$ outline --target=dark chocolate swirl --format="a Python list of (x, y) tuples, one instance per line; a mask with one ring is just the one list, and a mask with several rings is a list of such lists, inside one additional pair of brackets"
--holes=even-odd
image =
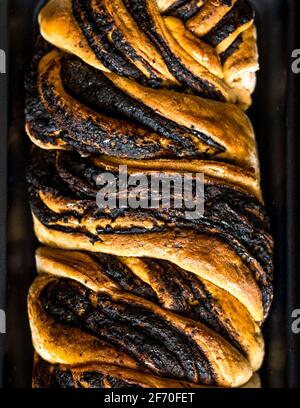
[[(273, 243), (260, 187), (260, 176), (255, 137), (251, 123), (243, 111), (250, 107), (258, 61), (253, 9), (246, 0), (49, 0), (39, 15), (41, 35), (26, 80), (26, 132), (34, 144), (28, 170), (29, 198), (37, 237), (43, 245), (36, 253), (38, 276), (29, 290), (28, 311), (36, 355), (33, 386), (37, 387), (70, 388), (171, 387), (242, 387), (262, 364), (264, 349), (261, 327), (268, 314), (272, 299), (272, 259)], [(202, 174), (204, 182), (204, 213), (198, 217), (187, 216), (192, 210), (181, 195), (182, 206), (175, 205), (181, 193), (175, 187), (174, 178), (188, 174), (192, 200), (198, 199), (198, 176)], [(146, 180), (134, 205), (120, 205), (123, 199), (135, 194), (137, 185), (126, 185), (122, 182), (124, 167), (129, 176)], [(157, 205), (152, 205), (152, 186), (162, 175), (170, 178), (169, 205), (164, 205), (164, 190), (158, 189)], [(115, 185), (114, 206), (99, 206), (99, 193), (110, 184)]]
[[(106, 154), (111, 156), (141, 159), (164, 158), (221, 158), (234, 163), (238, 163), (243, 167), (257, 171), (257, 165), (253, 158), (256, 148), (252, 129), (245, 115), (237, 107), (216, 103), (212, 104), (202, 99), (186, 95), (183, 101), (180, 93), (166, 90), (157, 90), (151, 95), (148, 89), (131, 82), (123, 84), (114, 77), (109, 77), (100, 71), (88, 66), (78, 59), (54, 50), (47, 52), (50, 47), (46, 44), (40, 44), (26, 81), (27, 94), (26, 109), (26, 127), (28, 135), (38, 146), (48, 148), (72, 149), (84, 154)], [(181, 120), (177, 113), (179, 100), (188, 116), (185, 122)], [(215, 124), (218, 117), (224, 121), (224, 129), (216, 128)], [(233, 138), (239, 138), (240, 154), (232, 144)], [(155, 108), (157, 103), (162, 105), (161, 111)]]
[[(79, 333), (90, 335), (102, 342), (115, 353), (119, 349), (132, 360), (134, 367), (147, 374), (208, 385), (221, 385), (232, 380), (223, 378), (217, 360), (222, 360), (227, 353), (231, 354), (237, 365), (244, 364), (243, 356), (247, 357), (254, 368), (260, 364), (263, 344), (260, 331), (243, 307), (239, 306), (236, 300), (207, 281), (199, 279), (170, 263), (151, 259), (119, 258), (105, 254), (81, 253), (44, 248), (40, 248), (37, 253), (37, 261), (39, 272), (43, 274), (34, 282), (29, 295), (29, 313), (35, 344), (42, 357), (50, 353), (57, 356), (62, 352), (60, 344), (51, 340), (57, 330), (65, 337), (73, 327)], [(100, 358), (95, 354), (94, 365), (114, 362), (108, 353)], [(64, 365), (73, 361), (67, 350), (63, 358)], [(70, 349), (74, 348), (78, 339), (69, 337)], [(51, 350), (44, 350), (45, 341), (52, 343)], [(207, 338), (215, 339), (211, 343), (211, 348), (207, 349), (206, 344)], [(128, 366), (120, 360), (119, 365), (124, 369)], [(88, 358), (82, 354), (82, 363)], [(55, 331), (48, 330), (52, 323)], [(242, 324), (245, 332), (239, 332)], [(233, 381), (238, 381), (239, 372)], [(245, 326), (244, 318), (248, 322)]]
[[(51, 229), (68, 232), (75, 232), (85, 235), (93, 242), (100, 240), (103, 234), (149, 234), (178, 228), (191, 229), (209, 236), (215, 236), (229, 244), (242, 259), (252, 272), (260, 287), (264, 304), (265, 316), (267, 315), (272, 300), (272, 240), (269, 234), (268, 218), (263, 207), (256, 198), (225, 184), (217, 183), (207, 179), (205, 185), (205, 208), (204, 215), (198, 219), (189, 220), (186, 216), (186, 208), (162, 208), (134, 209), (130, 208), (99, 209), (96, 202), (96, 195), (100, 188), (96, 184), (97, 177), (108, 171), (115, 175), (118, 184), (118, 170), (109, 168), (109, 164), (100, 162), (97, 166), (75, 154), (51, 153), (36, 151), (31, 160), (28, 176), (32, 209), (36, 217), (46, 226)], [(60, 207), (60, 212), (54, 212), (49, 205), (51, 201)], [(93, 232), (87, 228), (86, 219), (94, 225)], [(68, 202), (73, 202), (72, 207), (68, 206)]]
[[(211, 0), (201, 1), (168, 2), (151, 0), (64, 0), (60, 2), (53, 0), (41, 11), (40, 20), (42, 34), (49, 42), (78, 56), (88, 63), (99, 69), (132, 79), (150, 87), (180, 87), (186, 92), (191, 92), (203, 97), (218, 101), (236, 102), (245, 107), (249, 106), (255, 80), (253, 73), (258, 69), (256, 44), (251, 40), (256, 37), (253, 29), (254, 11), (246, 0), (235, 0), (228, 2)], [(236, 66), (236, 71), (232, 74), (220, 55), (229, 48), (239, 35), (241, 39), (233, 54), (238, 55), (240, 50), (243, 57)], [(57, 36), (56, 27), (63, 24), (69, 26), (69, 31), (64, 30)]]

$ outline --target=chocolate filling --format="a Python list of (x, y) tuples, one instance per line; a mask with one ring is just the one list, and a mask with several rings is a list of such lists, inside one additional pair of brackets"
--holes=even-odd
[[(97, 10), (94, 10), (90, 1), (82, 0), (73, 0), (73, 13), (87, 40), (90, 46), (99, 60), (111, 71), (134, 79), (149, 86), (158, 86), (160, 82), (150, 66), (137, 55), (133, 46), (126, 41), (124, 36), (120, 30), (116, 28), (113, 18), (108, 14), (106, 9), (101, 4), (97, 4)], [(125, 0), (124, 3), (127, 9), (141, 29), (149, 38), (153, 44), (162, 56), (169, 70), (176, 79), (189, 89), (199, 95), (215, 100), (224, 101), (225, 99), (221, 92), (212, 84), (202, 78), (195, 76), (171, 50), (155, 26), (151, 13), (149, 13), (146, 0)], [(143, 62), (145, 67), (150, 75), (149, 80), (137, 68), (132, 61), (136, 61), (138, 59)]]
[[(155, 208), (122, 209), (118, 208), (107, 211), (98, 209), (96, 202), (96, 193), (99, 189), (95, 182), (97, 176), (107, 170), (103, 167), (95, 167), (76, 154), (64, 153), (59, 154), (57, 160), (54, 153), (35, 151), (28, 172), (28, 179), (30, 186), (30, 196), (32, 208), (39, 220), (52, 229), (74, 231), (88, 235), (92, 241), (102, 240), (100, 235), (110, 233), (122, 234), (139, 233), (148, 233), (177, 228), (191, 228), (199, 232), (217, 236), (231, 246), (247, 265), (253, 273), (261, 289), (266, 314), (270, 306), (272, 295), (272, 252), (273, 244), (270, 236), (268, 220), (264, 209), (254, 197), (225, 185), (209, 183), (205, 185), (205, 208), (204, 215), (198, 219), (188, 220), (185, 213), (186, 208)], [(47, 208), (38, 195), (39, 191), (48, 192), (55, 197), (63, 197), (77, 200), (78, 206), (84, 213), (80, 214), (75, 210), (71, 212), (68, 208), (61, 214), (53, 213)], [(97, 229), (97, 235), (90, 236), (80, 224), (81, 218), (88, 214), (96, 220), (107, 220), (107, 227)], [(76, 228), (68, 227), (68, 217), (75, 217), (80, 223)], [(122, 226), (122, 220), (124, 216), (132, 218), (132, 227)], [(152, 221), (152, 226), (145, 227), (143, 221), (146, 217)], [(112, 227), (109, 222), (119, 221), (119, 227)], [(59, 226), (55, 224), (59, 221), (63, 221), (67, 226)]]
[(101, 365), (97, 371), (88, 370), (85, 366), (81, 370), (80, 376), (77, 374), (75, 379), (73, 368), (60, 365), (51, 364), (39, 358), (38, 359), (34, 368), (34, 383), (36, 388), (95, 388), (99, 389), (104, 388), (138, 388), (142, 386), (126, 379), (121, 379), (101, 372)]
[[(175, 145), (171, 153), (175, 156), (180, 156), (179, 149), (190, 152), (190, 155), (195, 157), (197, 153), (195, 145), (188, 139), (188, 134), (194, 135), (208, 145), (206, 155), (208, 156), (214, 153), (220, 153), (224, 151), (224, 147), (215, 142), (207, 135), (195, 129), (188, 129), (158, 114), (152, 109), (131, 97), (121, 90), (116, 87), (105, 75), (96, 70), (91, 68), (74, 58), (70, 58), (63, 61), (62, 78), (65, 86), (76, 98), (81, 99), (84, 103), (98, 111), (103, 111), (110, 115), (114, 115), (125, 120), (130, 120), (132, 123), (145, 126), (148, 129), (172, 140)], [(178, 150), (175, 149), (178, 145)]]
[(236, 39), (231, 45), (231, 46), (227, 48), (224, 52), (220, 54), (220, 58), (222, 65), (224, 65), (228, 58), (233, 55), (235, 51), (237, 51), (242, 43), (243, 43), (243, 38), (241, 33)]
[(216, 89), (214, 85), (203, 79), (194, 75), (184, 64), (177, 55), (174, 54), (157, 29), (156, 25), (148, 8), (147, 0), (124, 0), (127, 8), (133, 16), (140, 27), (149, 37), (161, 54), (165, 61), (165, 62), (173, 76), (190, 89), (197, 94), (210, 99), (220, 101), (225, 101), (224, 97), (220, 91)]
[(101, 271), (108, 277), (113, 281), (123, 290), (151, 301), (155, 303), (158, 303), (157, 295), (156, 294), (149, 284), (145, 283), (138, 277), (124, 264), (120, 261), (114, 256), (107, 254), (88, 253), (89, 255), (97, 264), (101, 266)]
[(231, 34), (233, 33), (241, 26), (252, 20), (254, 17), (254, 11), (246, 0), (238, 0), (230, 11), (220, 20), (218, 24), (211, 29), (209, 33), (202, 37), (202, 40), (214, 47), (218, 45), (224, 40)]
[[(38, 73), (38, 65), (41, 58), (49, 47), (43, 43), (35, 57), (26, 81), (27, 94), (25, 115), (27, 124), (33, 136), (42, 142), (56, 145), (56, 139), (66, 142), (68, 146), (84, 154), (99, 153), (120, 157), (138, 158), (140, 159), (186, 157), (195, 158), (210, 158), (225, 151), (223, 146), (216, 142), (209, 136), (195, 129), (189, 129), (163, 117), (142, 103), (127, 95), (119, 89), (101, 72), (88, 66), (75, 57), (65, 57), (53, 60), (42, 74)], [(84, 108), (82, 112), (73, 109), (60, 93), (59, 85), (60, 81), (68, 94), (89, 108)], [(53, 71), (58, 69), (60, 74), (55, 83), (50, 78)], [(87, 109), (93, 109), (95, 118), (88, 114)], [(40, 91), (38, 87), (40, 82)]]
[[(74, 15), (86, 38), (90, 46), (99, 60), (110, 70), (118, 74), (133, 78), (142, 82), (145, 81), (145, 77), (126, 56), (118, 50), (118, 49), (108, 38), (112, 28), (113, 23), (113, 19), (108, 16), (103, 8), (101, 13), (97, 13), (96, 20), (91, 8), (90, 1), (74, 0), (72, 2)], [(101, 7), (100, 2), (98, 7)]]
[(97, 295), (76, 282), (66, 279), (60, 279), (50, 283), (40, 292), (40, 302), (47, 314), (64, 324), (79, 328), (110, 343), (126, 352), (137, 361), (139, 365), (160, 375), (192, 381), (200, 381), (205, 384), (213, 385), (215, 383), (214, 374), (208, 360), (195, 342), (188, 336), (180, 331), (169, 322), (157, 315), (148, 307), (141, 306), (133, 302), (123, 301), (117, 301), (108, 295), (102, 293)]
[(170, 15), (179, 18), (185, 22), (189, 19), (193, 17), (201, 8), (198, 4), (200, 2), (197, 0), (182, 0), (184, 1), (179, 1), (175, 3), (163, 14), (168, 15)]

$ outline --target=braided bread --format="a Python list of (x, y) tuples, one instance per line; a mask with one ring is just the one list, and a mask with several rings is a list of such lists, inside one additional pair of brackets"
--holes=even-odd
[[(34, 388), (131, 388), (129, 387), (138, 388), (205, 388), (205, 386), (183, 381), (178, 381), (148, 374), (144, 372), (142, 377), (140, 371), (129, 369), (124, 369), (120, 367), (111, 365), (89, 365), (71, 366), (59, 364), (50, 364), (35, 354), (34, 365), (34, 373), (33, 384)], [(258, 374), (254, 374), (251, 378), (242, 388), (260, 388), (261, 384)]]
[[(258, 62), (253, 10), (245, 0), (190, 0), (50, 0), (39, 14), (41, 34), (26, 81), (26, 131), (34, 145), (27, 174), (30, 201), (36, 236), (43, 245), (36, 253), (38, 276), (29, 291), (28, 307), (33, 343), (36, 352), (33, 385), (37, 387), (200, 387), (207, 386), (233, 387), (257, 385), (256, 377), (247, 383), (262, 364), (264, 349), (261, 326), (268, 314), (272, 299), (272, 257), (273, 243), (260, 187), (260, 174), (254, 131), (244, 111), (250, 105)], [(119, 168), (125, 165), (130, 176), (204, 174), (204, 215), (196, 219), (186, 218), (184, 208), (99, 208), (97, 204), (97, 177), (109, 173), (121, 184)], [(119, 191), (115, 197), (119, 200), (124, 191)]]
[(151, 0), (88, 1), (52, 0), (42, 11), (39, 18), (43, 37), (52, 44), (79, 57), (88, 64), (105, 72), (118, 74), (152, 86), (164, 85), (174, 87), (182, 87), (187, 90), (210, 99), (238, 103), (246, 107), (251, 103), (251, 94), (255, 85), (255, 72), (257, 68), (256, 32), (253, 23), (254, 13), (246, 0), (219, 1), (188, 1), (158, 2)]

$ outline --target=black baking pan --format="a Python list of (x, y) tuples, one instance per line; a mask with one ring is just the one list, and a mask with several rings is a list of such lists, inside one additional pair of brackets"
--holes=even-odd
[[(275, 297), (270, 316), (264, 329), (266, 344), (266, 357), (261, 373), (262, 387), (275, 388), (299, 387), (299, 337), (291, 331), (293, 310), (300, 308), (299, 296), (298, 229), (299, 214), (297, 201), (298, 143), (299, 120), (297, 116), (297, 94), (295, 89), (298, 78), (291, 70), (291, 54), (296, 45), (296, 27), (298, 1), (278, 0), (252, 0), (256, 13), (261, 70), (258, 75), (258, 81), (252, 108), (248, 111), (257, 135), (262, 174), (262, 184), (267, 208), (270, 215), (273, 235), (275, 239)], [(30, 60), (37, 28), (36, 17), (42, 2), (31, 0), (0, 0), (1, 32), (1, 47), (7, 53), (7, 74), (0, 74), (1, 95), (0, 174), (1, 199), (0, 204), (0, 309), (6, 310), (6, 335), (0, 335), (0, 381), (4, 387), (31, 387), (32, 355), (33, 354), (26, 311), (26, 295), (35, 274), (34, 253), (37, 243), (33, 235), (31, 218), (26, 196), (25, 169), (29, 146), (24, 130), (24, 72)], [(6, 213), (6, 197), (9, 208)]]

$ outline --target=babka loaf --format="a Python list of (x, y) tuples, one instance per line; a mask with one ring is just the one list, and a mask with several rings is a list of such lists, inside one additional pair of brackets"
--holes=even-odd
[[(204, 386), (183, 381), (179, 381), (151, 375), (144, 372), (142, 376), (140, 371), (129, 369), (123, 369), (117, 366), (95, 365), (71, 366), (55, 364), (51, 364), (42, 359), (35, 353), (34, 368), (33, 387), (36, 388), (125, 388), (165, 388), (169, 389), (176, 388), (208, 388)], [(261, 388), (260, 376), (256, 373), (251, 378), (242, 388)]]
[[(50, 0), (39, 14), (41, 34), (26, 81), (26, 132), (34, 144), (27, 173), (29, 196), (37, 239), (44, 245), (36, 253), (38, 275), (29, 292), (28, 309), (34, 347), (36, 352), (33, 387), (109, 388), (120, 387), (155, 387), (160, 388), (257, 386), (258, 382), (254, 374), (262, 364), (264, 349), (261, 327), (268, 314), (272, 300), (272, 257), (273, 243), (260, 187), (260, 174), (255, 137), (250, 120), (243, 111), (250, 105), (258, 62), (253, 9), (246, 0), (138, 0)], [(157, 177), (162, 174), (169, 177), (192, 175), (192, 194), (196, 196), (196, 174), (203, 174), (204, 190), (204, 214), (197, 218), (186, 217), (186, 207), (102, 208), (97, 204), (98, 178), (110, 173), (121, 186), (120, 167), (126, 167), (129, 176)], [(130, 186), (116, 192), (116, 201), (131, 193)]]
[[(254, 12), (246, 0), (166, 1), (144, 0), (94, 0), (51, 0), (42, 11), (39, 18), (42, 34), (45, 39), (56, 46), (79, 57), (88, 64), (108, 74), (109, 78), (114, 78), (116, 74), (152, 86), (165, 86), (178, 87), (190, 92), (215, 100), (233, 102), (237, 102), (246, 107), (251, 103), (251, 94), (255, 85), (255, 72), (258, 68), (256, 42), (256, 31), (253, 23)], [(124, 88), (128, 82), (127, 80), (123, 80)]]

